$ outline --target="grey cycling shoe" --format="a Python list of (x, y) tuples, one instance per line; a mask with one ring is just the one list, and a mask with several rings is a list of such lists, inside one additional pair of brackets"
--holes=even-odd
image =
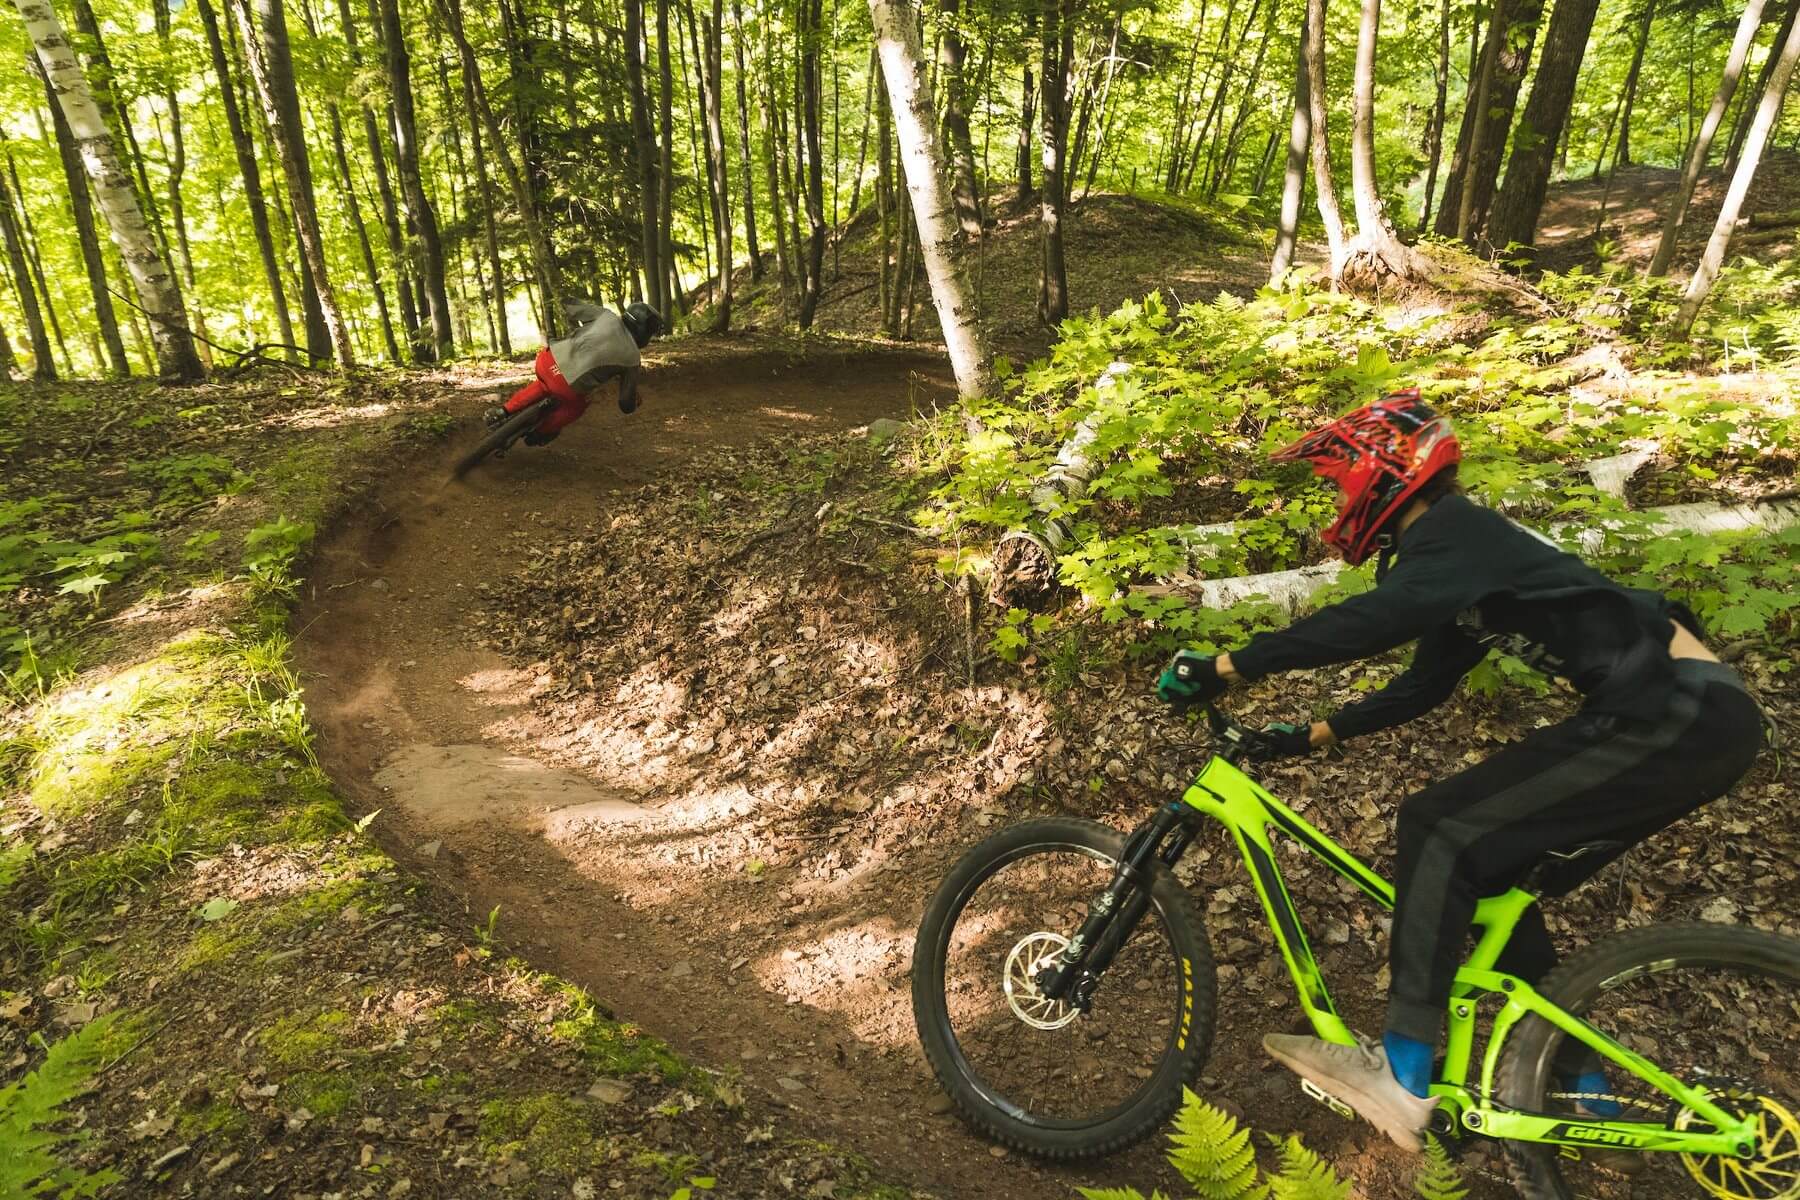
[(484, 425), (489, 429), (495, 429), (506, 421), (510, 415), (504, 407), (496, 405), (485, 410), (483, 414)]
[(1264, 1037), (1264, 1049), (1278, 1061), (1352, 1109), (1403, 1148), (1416, 1153), (1422, 1151), (1424, 1130), (1437, 1101), (1415, 1096), (1396, 1080), (1381, 1043), (1361, 1038), (1357, 1045), (1343, 1045), (1304, 1035), (1271, 1034)]

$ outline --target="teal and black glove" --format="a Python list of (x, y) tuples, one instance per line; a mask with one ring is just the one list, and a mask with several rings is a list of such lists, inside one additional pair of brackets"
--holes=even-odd
[(1158, 696), (1167, 703), (1180, 707), (1209, 703), (1227, 690), (1228, 684), (1217, 672), (1215, 658), (1184, 649), (1174, 655), (1158, 678), (1156, 686)]
[(1286, 723), (1271, 723), (1256, 733), (1253, 738), (1250, 753), (1252, 760), (1265, 762), (1311, 754), (1316, 748), (1311, 741), (1311, 725), (1297, 725)]

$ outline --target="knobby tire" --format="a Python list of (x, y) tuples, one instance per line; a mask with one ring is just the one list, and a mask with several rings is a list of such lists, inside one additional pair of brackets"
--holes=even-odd
[[(979, 1074), (960, 1044), (948, 991), (947, 961), (959, 918), (986, 882), (1008, 867), (1037, 855), (1078, 856), (1095, 859), (1097, 869), (1109, 872), (1124, 850), (1126, 835), (1110, 826), (1072, 818), (1045, 818), (1020, 824), (992, 836), (968, 851), (945, 878), (924, 913), (915, 946), (912, 993), (916, 1029), (931, 1067), (962, 1118), (979, 1133), (1007, 1147), (1046, 1159), (1071, 1160), (1108, 1155), (1140, 1142), (1162, 1129), (1181, 1102), (1183, 1089), (1192, 1085), (1210, 1051), (1216, 999), (1216, 973), (1204, 923), (1191, 895), (1160, 862), (1153, 864), (1149, 906), (1127, 946), (1139, 945), (1159, 923), (1166, 940), (1154, 947), (1175, 952), (1171, 975), (1177, 982), (1176, 1024), (1184, 1025), (1179, 1039), (1172, 1028), (1158, 1060), (1135, 1073), (1146, 1080), (1126, 1101), (1106, 1113), (1049, 1119), (1014, 1102)], [(1099, 1018), (1127, 985), (1108, 974), (1094, 997), (1094, 1015)], [(1109, 1045), (1094, 1053), (1115, 1053)], [(979, 913), (970, 925), (980, 927)]]
[(497, 427), (472, 450), (457, 462), (452, 472), (453, 478), (459, 479), (494, 452), (530, 430), (543, 420), (550, 409), (540, 402), (514, 415)]

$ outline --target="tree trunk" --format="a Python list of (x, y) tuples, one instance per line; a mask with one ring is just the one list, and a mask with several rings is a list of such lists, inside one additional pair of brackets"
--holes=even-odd
[(1236, 165), (1248, 119), (1258, 91), (1280, 4), (1278, 0), (1269, 0), (1265, 13), (1265, 21), (1249, 76), (1241, 94), (1239, 106), (1225, 137), (1224, 150), (1216, 169), (1211, 172), (1207, 186), (1209, 198), (1217, 196), (1222, 187), (1228, 186)]
[(465, 110), (470, 114), (469, 128), (482, 217), (485, 246), (489, 262), (489, 274), (492, 280), (492, 320), (499, 354), (510, 357), (512, 350), (507, 310), (507, 290), (494, 217), (495, 203), (483, 135), (482, 122), (474, 118), (475, 106), (473, 81), (465, 71), (462, 77)]
[[(411, 61), (397, 0), (371, 0), (380, 34), (389, 93), (390, 133), (394, 140), (395, 166), (407, 223), (410, 275), (415, 291), (413, 302), (418, 325), (412, 346), (413, 357), (420, 362), (435, 361), (452, 350), (452, 322), (444, 276), (444, 263), (439, 225), (421, 175), (419, 140), (411, 78)], [(429, 336), (423, 327), (429, 319)]]
[[(1190, 190), (1195, 170), (1201, 159), (1201, 144), (1207, 141), (1209, 134), (1214, 134), (1212, 144), (1208, 151), (1205, 175), (1209, 176), (1215, 165), (1218, 146), (1215, 125), (1222, 125), (1225, 97), (1239, 65), (1245, 43), (1260, 11), (1263, 0), (1252, 0), (1251, 7), (1231, 44), (1231, 50), (1224, 55), (1220, 76), (1196, 135), (1193, 151), (1184, 173), (1183, 191)], [(1231, 31), (1230, 10), (1226, 20), (1221, 27), (1218, 50), (1223, 51)]]
[(18, 365), (3, 324), (0, 324), (0, 382), (14, 382), (18, 372)]
[(57, 375), (47, 328), (34, 289), (21, 229), (14, 213), (11, 191), (4, 176), (0, 176), (0, 236), (4, 241), (19, 303), (25, 319), (34, 361), (31, 379), (38, 381), (53, 381)]
[(1043, 0), (1041, 21), (1042, 189), (1040, 205), (1040, 263), (1037, 314), (1039, 323), (1054, 330), (1068, 314), (1068, 294), (1062, 225), (1065, 205), (1064, 155), (1068, 130), (1067, 104), (1069, 71), (1073, 45), (1072, 14), (1065, 8), (1065, 0)]
[(919, 229), (921, 249), (945, 342), (961, 396), (968, 400), (987, 394), (991, 388), (989, 351), (971, 305), (953, 210), (941, 185), (943, 160), (937, 139), (918, 28), (917, 9), (909, 0), (869, 0), (872, 22), (880, 50), (886, 87), (892, 104), (911, 205)]
[(632, 113), (634, 153), (638, 172), (641, 250), (647, 303), (661, 314), (668, 311), (663, 293), (665, 276), (661, 263), (661, 242), (658, 232), (659, 201), (655, 142), (644, 78), (644, 57), (643, 0), (624, 0), (626, 73)]
[(68, 122), (117, 249), (135, 285), (139, 304), (150, 316), (160, 378), (169, 383), (197, 382), (204, 376), (172, 273), (151, 237), (131, 185), (67, 37), (48, 0), (15, 0), (46, 76)]
[(859, 151), (857, 168), (853, 177), (852, 192), (849, 209), (853, 222), (858, 211), (864, 175), (868, 164), (867, 153), (875, 105), (875, 84), (878, 62), (876, 48), (871, 44), (866, 83), (864, 114), (859, 141)]
[[(172, 82), (167, 82), (162, 96), (169, 116), (172, 151), (166, 147), (170, 211), (176, 234), (176, 245), (181, 257), (181, 280), (185, 282), (187, 299), (194, 330), (198, 334), (197, 350), (208, 370), (212, 366), (211, 348), (204, 340), (207, 334), (205, 317), (196, 292), (196, 280), (183, 203), (182, 186), (186, 168), (186, 148), (183, 122), (176, 90)], [(153, 0), (153, 18), (161, 49), (167, 59), (173, 61), (169, 0)]]
[(1614, 160), (1614, 169), (1632, 163), (1630, 144), (1631, 119), (1644, 58), (1656, 10), (1655, 0), (1645, 0), (1644, 14), (1638, 33), (1621, 103), (1620, 128), (1618, 147)]
[(1745, 102), (1735, 122), (1724, 160), (1724, 170), (1727, 175), (1734, 175), (1737, 167), (1749, 128), (1757, 109), (1754, 97), (1760, 97), (1766, 90), (1768, 82), (1779, 62), (1779, 49), (1785, 42), (1800, 15), (1800, 0), (1791, 0), (1775, 35), (1769, 52), (1761, 67), (1755, 88), (1747, 94)]
[[(1543, 8), (1543, 0), (1502, 0), (1502, 33), (1495, 52), (1486, 101), (1479, 110), (1486, 113), (1486, 121), (1472, 126), (1473, 103), (1465, 112), (1450, 173), (1444, 178), (1444, 192), (1436, 228), (1442, 236), (1455, 236), (1462, 211), (1464, 188), (1472, 183), (1473, 190), (1469, 202), (1468, 234), (1471, 238), (1485, 227), (1494, 196), (1520, 91), (1535, 49)], [(1479, 128), (1479, 146), (1470, 145)]]
[(701, 17), (704, 45), (696, 48), (699, 58), (705, 126), (705, 147), (710, 200), (717, 257), (718, 287), (714, 297), (713, 331), (722, 332), (729, 329), (732, 304), (733, 266), (733, 236), (727, 150), (721, 109), (723, 8), (721, 0), (712, 0), (711, 15)]
[(1087, 157), (1087, 169), (1082, 191), (1082, 201), (1090, 192), (1109, 144), (1109, 136), (1112, 126), (1113, 112), (1111, 103), (1113, 87), (1119, 61), (1118, 42), (1122, 21), (1121, 17), (1115, 17), (1106, 63), (1106, 72), (1097, 107), (1095, 122), (1097, 131), (1093, 148)]
[(1496, 200), (1487, 235), (1494, 246), (1532, 245), (1552, 166), (1556, 147), (1569, 113), (1576, 81), (1599, 0), (1559, 0), (1554, 10), (1536, 80), (1516, 132), (1503, 186)]
[[(40, 240), (26, 204), (15, 161), (9, 147), (7, 154), (7, 167), (14, 195), (18, 204), (18, 217), (29, 257), (32, 273), (53, 340), (61, 356), (65, 373), (75, 375), (75, 367), (69, 353), (62, 327), (43, 266)], [(43, 132), (41, 118), (38, 123), (41, 137)]]
[[(499, 127), (462, 22), (460, 0), (437, 0), (438, 9), (456, 46), (465, 77), (473, 93), (474, 111), (472, 118), (480, 120), (488, 133), (488, 141), (510, 185), (527, 239), (549, 327), (543, 331), (546, 339), (556, 336), (568, 323), (563, 308), (565, 298), (525, 169), (515, 158)], [(439, 248), (433, 299), (433, 313), (441, 354), (450, 353), (448, 322), (439, 327), (436, 323), (438, 301), (443, 287), (442, 256)], [(384, 10), (397, 6), (397, 0), (381, 0)], [(437, 235), (434, 223), (430, 237), (435, 240)], [(396, 28), (389, 37), (399, 36)]]
[[(396, 275), (396, 288), (406, 346), (410, 348), (417, 343), (419, 330), (418, 312), (414, 304), (408, 269), (409, 259), (387, 166), (383, 139), (373, 106), (364, 100), (359, 103), (365, 136), (376, 181), (384, 234)], [(353, 67), (360, 71), (363, 65), (358, 33), (349, 0), (338, 0), (340, 23)], [(372, 29), (380, 30), (379, 15), (371, 10)]]
[(781, 140), (777, 116), (777, 102), (773, 70), (769, 67), (770, 57), (765, 23), (765, 31), (763, 88), (759, 92), (759, 104), (762, 110), (764, 139), (763, 158), (766, 188), (769, 196), (770, 219), (775, 232), (777, 276), (784, 315), (788, 292), (794, 283), (790, 262), (787, 221), (781, 184), (782, 173), (779, 159)]
[(1750, 48), (1760, 27), (1765, 0), (1748, 0), (1746, 9), (1740, 18), (1712, 103), (1686, 156), (1680, 186), (1664, 225), (1658, 245), (1647, 271), (1649, 278), (1665, 275), (1673, 258), (1679, 233), (1700, 174), (1704, 167), (1711, 145), (1733, 96)]
[(364, 266), (376, 304), (384, 342), (390, 360), (397, 364), (405, 362), (396, 338), (385, 289), (360, 208), (346, 147), (340, 114), (336, 102), (327, 104), (330, 137), (342, 195), (350, 222), (356, 235)]
[[(1020, 120), (1016, 142), (1015, 171), (1017, 188), (1016, 203), (1022, 210), (1034, 191), (1032, 179), (1032, 146), (1037, 94), (1028, 54), (1023, 68), (1020, 109)], [(1025, 45), (1030, 45), (1035, 33), (1035, 14), (1028, 13)]]
[(1422, 276), (1427, 269), (1422, 259), (1400, 241), (1388, 219), (1380, 193), (1374, 150), (1374, 105), (1376, 48), (1379, 35), (1381, 0), (1362, 0), (1354, 85), (1352, 153), (1353, 192), (1358, 228), (1341, 275), (1357, 291), (1373, 292), (1391, 279), (1405, 280)]
[(740, 0), (733, 0), (734, 55), (736, 66), (736, 84), (743, 187), (744, 221), (753, 283), (761, 280), (763, 272), (758, 243), (755, 197), (755, 175), (753, 167), (753, 151), (749, 122), (749, 108), (746, 95), (746, 71), (744, 53), (745, 30), (742, 18)]
[(1307, 60), (1311, 153), (1317, 202), (1328, 240), (1331, 277), (1335, 280), (1341, 275), (1346, 251), (1346, 237), (1337, 197), (1330, 154), (1325, 96), (1326, 80), (1324, 40), (1325, 0), (1307, 0), (1303, 43)]
[(825, 245), (821, 133), (822, 99), (819, 65), (819, 33), (822, 21), (821, 0), (800, 0), (799, 10), (803, 17), (800, 80), (802, 104), (798, 115), (803, 124), (803, 143), (806, 154), (805, 205), (809, 231), (805, 259), (805, 286), (799, 312), (799, 325), (803, 330), (811, 327), (822, 288), (823, 257)]
[[(330, 347), (341, 367), (354, 366), (354, 351), (328, 275), (322, 230), (318, 219), (297, 90), (295, 86), (283, 0), (227, 0), (235, 4), (246, 55), (282, 163), (297, 234), (320, 303)], [(255, 4), (256, 20), (252, 22), (251, 4)], [(262, 39), (256, 36), (260, 24)]]
[(153, 238), (173, 273), (173, 257), (149, 181), (128, 104), (119, 89), (116, 72), (106, 48), (99, 24), (89, 0), (74, 0), (73, 7), (77, 29), (92, 46), (85, 64), (92, 94), (125, 166), (136, 173), (133, 178), (139, 204)]
[(1173, 194), (1178, 188), (1182, 163), (1182, 153), (1186, 140), (1187, 112), (1193, 88), (1193, 79), (1200, 49), (1204, 41), (1206, 4), (1202, 3), (1198, 10), (1198, 23), (1189, 50), (1181, 84), (1177, 91), (1168, 134), (1165, 139), (1168, 157), (1161, 173), (1164, 191)]
[(1800, 24), (1790, 23), (1784, 40), (1771, 49), (1771, 58), (1775, 63), (1746, 136), (1740, 159), (1729, 185), (1709, 243), (1689, 283), (1674, 322), (1674, 335), (1686, 337), (1722, 266), (1744, 202), (1754, 178), (1769, 137), (1779, 121), (1786, 92), (1800, 54)]
[(1435, 101), (1427, 138), (1428, 173), (1417, 232), (1423, 235), (1429, 226), (1433, 201), (1441, 160), (1447, 101), (1451, 26), (1451, 0), (1442, 0), (1438, 57), (1435, 69)]
[(658, 231), (661, 265), (667, 276), (664, 295), (670, 309), (666, 316), (671, 316), (683, 307), (682, 302), (679, 268), (675, 260), (672, 229), (674, 180), (673, 157), (673, 77), (668, 15), (668, 0), (656, 0), (659, 80), (658, 89), (660, 153)]
[(80, 151), (56, 90), (37, 57), (33, 55), (31, 62), (43, 83), (79, 243), (93, 301), (96, 319), (111, 376), (120, 379), (129, 378), (131, 370), (108, 284), (103, 253), (93, 215), (89, 184)]
[(964, 66), (966, 58), (966, 49), (958, 27), (960, 0), (939, 0), (939, 9), (943, 22), (943, 32), (939, 42), (939, 65), (945, 99), (942, 124), (951, 159), (952, 195), (960, 227), (967, 238), (980, 238), (983, 234), (983, 219), (977, 189), (972, 141), (966, 107)]
[(885, 82), (881, 78), (880, 51), (878, 42), (871, 48), (875, 57), (871, 65), (877, 84), (878, 170), (876, 189), (879, 237), (878, 259), (879, 263), (878, 295), (884, 333), (893, 336), (897, 333), (889, 317), (892, 295), (890, 246), (895, 191), (892, 173), (892, 119)]
[(1474, 84), (1471, 101), (1465, 114), (1465, 124), (1469, 131), (1460, 171), (1456, 171), (1458, 192), (1453, 233), (1458, 241), (1468, 242), (1473, 231), (1475, 199), (1479, 189), (1477, 182), (1491, 122), (1487, 119), (1492, 110), (1489, 99), (1494, 83), (1500, 49), (1507, 39), (1506, 0), (1495, 0), (1479, 75)]
[(1311, 140), (1311, 92), (1307, 59), (1310, 42), (1310, 11), (1304, 12), (1297, 47), (1294, 91), (1283, 192), (1276, 243), (1271, 265), (1270, 283), (1276, 283), (1292, 267), (1295, 255), (1298, 225), (1304, 190), (1305, 174)]

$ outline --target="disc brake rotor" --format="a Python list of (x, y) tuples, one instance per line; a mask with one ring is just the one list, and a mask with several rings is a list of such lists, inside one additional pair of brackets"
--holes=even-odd
[(1069, 945), (1068, 939), (1059, 934), (1048, 932), (1037, 932), (1028, 935), (1015, 945), (1005, 960), (1003, 986), (1010, 1009), (1020, 1021), (1036, 1029), (1053, 1030), (1064, 1027), (1080, 1016), (1080, 1010), (1063, 1001), (1046, 998), (1039, 989), (1037, 978), (1041, 972), (1055, 965), (1055, 960)]
[[(1720, 1200), (1800, 1200), (1800, 1121), (1790, 1110), (1768, 1096), (1737, 1093), (1727, 1097), (1753, 1111), (1757, 1121), (1757, 1151), (1754, 1157), (1738, 1158), (1722, 1155), (1680, 1155), (1689, 1173), (1709, 1195)], [(1684, 1108), (1675, 1119), (1676, 1128), (1711, 1128), (1709, 1121)]]

